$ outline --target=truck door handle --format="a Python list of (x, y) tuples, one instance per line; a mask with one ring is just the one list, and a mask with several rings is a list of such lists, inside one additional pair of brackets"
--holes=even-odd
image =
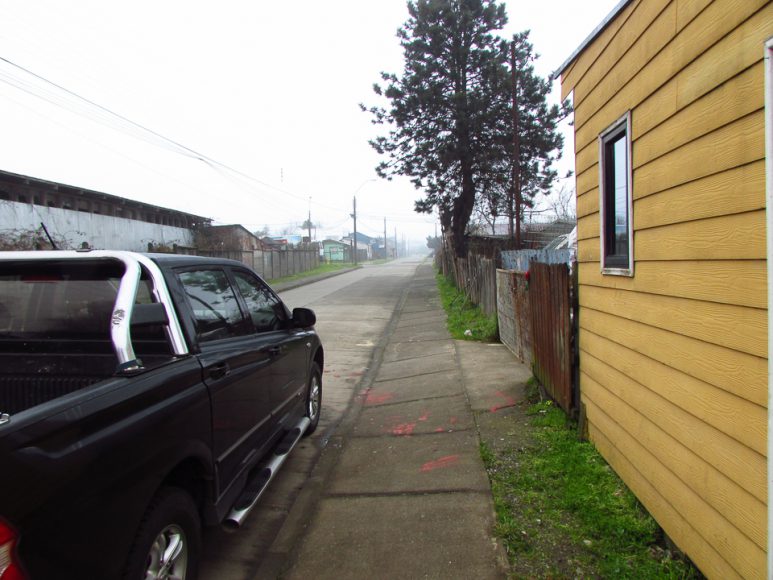
[(230, 373), (230, 369), (227, 363), (223, 362), (222, 363), (218, 363), (211, 366), (207, 368), (208, 375), (211, 379), (216, 380), (222, 379)]

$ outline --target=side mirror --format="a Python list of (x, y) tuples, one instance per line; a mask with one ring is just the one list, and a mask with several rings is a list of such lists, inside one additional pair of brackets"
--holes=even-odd
[(294, 326), (300, 328), (308, 328), (314, 326), (316, 322), (316, 316), (313, 310), (306, 308), (294, 308), (292, 314), (292, 321)]

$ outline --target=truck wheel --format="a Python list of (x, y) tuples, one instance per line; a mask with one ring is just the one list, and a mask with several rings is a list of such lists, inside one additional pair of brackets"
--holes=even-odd
[(322, 395), (322, 382), (320, 369), (316, 362), (312, 364), (306, 400), (306, 411), (305, 416), (309, 418), (311, 422), (305, 431), (304, 436), (309, 436), (315, 431), (318, 425), (321, 411)]
[(128, 560), (125, 578), (129, 580), (174, 579), (196, 580), (201, 542), (201, 524), (197, 508), (189, 494), (181, 489), (169, 487), (161, 489), (150, 505), (142, 521)]

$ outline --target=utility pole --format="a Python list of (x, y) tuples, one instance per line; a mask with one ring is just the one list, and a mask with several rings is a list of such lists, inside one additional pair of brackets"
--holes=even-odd
[(312, 227), (311, 216), (311, 196), (309, 196), (309, 203), (308, 224), (309, 244), (311, 244), (312, 240), (311, 231)]
[(353, 259), (355, 267), (357, 264), (357, 217), (356, 198), (356, 194), (353, 198), (353, 213), (352, 215), (354, 226), (353, 251), (354, 255)]
[(387, 232), (386, 221), (386, 217), (384, 217), (384, 251), (385, 253), (384, 258), (386, 259), (388, 258), (387, 243)]
[(398, 256), (398, 252), (397, 233), (397, 229), (395, 226), (394, 233), (394, 242), (395, 254), (395, 258), (399, 257)]
[[(520, 167), (520, 149), (519, 116), (517, 90), (517, 84), (518, 80), (516, 64), (516, 45), (514, 39), (511, 45), (512, 102), (513, 141), (512, 176), (512, 187), (508, 206), (509, 212), (509, 227), (511, 239), (514, 235), (516, 248), (520, 250), (521, 244), (520, 228), (521, 224), (520, 215), (521, 200)], [(513, 221), (515, 221), (515, 231), (513, 231)]]

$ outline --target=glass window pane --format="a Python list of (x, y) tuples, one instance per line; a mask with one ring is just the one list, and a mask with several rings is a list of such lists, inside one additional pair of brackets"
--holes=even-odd
[(277, 330), (281, 327), (281, 320), (279, 316), (281, 306), (279, 301), (258, 279), (243, 272), (234, 272), (238, 288), (245, 300), (253, 324), (258, 332)]
[(224, 272), (220, 270), (183, 271), (179, 276), (189, 300), (196, 322), (198, 338), (202, 341), (207, 341), (221, 339), (245, 333), (243, 317), (233, 290), (230, 285)]
[(614, 247), (612, 251), (614, 254), (627, 257), (628, 251), (628, 207), (627, 168), (628, 164), (626, 142), (626, 136), (624, 134), (613, 143), (614, 173), (613, 183), (614, 191)]

